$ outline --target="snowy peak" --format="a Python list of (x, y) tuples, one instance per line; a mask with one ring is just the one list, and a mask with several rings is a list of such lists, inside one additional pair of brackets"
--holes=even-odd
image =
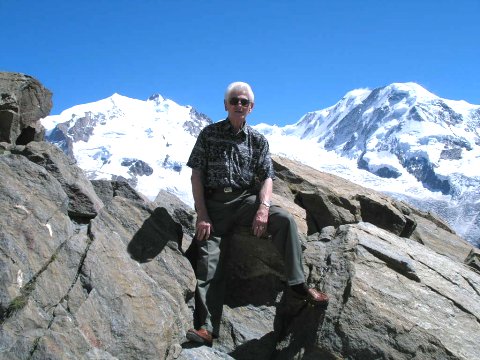
[[(328, 108), (307, 113), (296, 124), (283, 127), (269, 127), (263, 124), (256, 128), (269, 138), (271, 145), (281, 141), (293, 144), (299, 139), (310, 144), (309, 154), (300, 154), (292, 147), (282, 149), (283, 155), (309, 161), (311, 166), (322, 169), (326, 156), (320, 157), (315, 161), (308, 160), (315, 147), (334, 153), (343, 159), (353, 161), (357, 169), (342, 170), (342, 176), (352, 179), (356, 170), (366, 170), (377, 178), (369, 181), (378, 188), (381, 179), (388, 179), (386, 192), (394, 183), (399, 185), (397, 196), (415, 197), (410, 191), (417, 188), (417, 184), (428, 193), (448, 197), (448, 207), (444, 204), (435, 210), (449, 219), (450, 223), (475, 244), (480, 233), (480, 176), (479, 171), (480, 161), (480, 106), (441, 98), (415, 83), (396, 83), (376, 89), (362, 89), (350, 91), (336, 104)], [(335, 169), (335, 165), (329, 164), (329, 169)], [(290, 139), (283, 141), (282, 136)], [(361, 185), (367, 186), (361, 179)]]
[(406, 83), (394, 83), (384, 87), (382, 90), (387, 96), (390, 95), (395, 94), (395, 97), (402, 97), (412, 99), (412, 101), (420, 101), (427, 102), (431, 100), (439, 99), (439, 97), (432, 93), (427, 90), (417, 83), (411, 82)]
[(160, 103), (165, 100), (160, 94), (154, 93), (156, 94), (152, 94), (148, 99), (148, 101), (152, 101), (158, 103)]
[(47, 139), (57, 145), (72, 158), (76, 159), (79, 166), (86, 171), (90, 179), (124, 179), (148, 197), (153, 198), (158, 194), (159, 188), (168, 189), (188, 202), (191, 194), (185, 194), (189, 189), (188, 180), (190, 176), (178, 176), (183, 172), (190, 150), (200, 130), (211, 122), (207, 116), (198, 112), (190, 106), (182, 106), (157, 94), (153, 95), (146, 101), (133, 99), (114, 93), (111, 97), (95, 102), (76, 106), (64, 111), (59, 115), (46, 118), (42, 122), (47, 129)]
[[(114, 93), (111, 97), (94, 102), (75, 106), (64, 111), (60, 115), (50, 116), (42, 120), (49, 134), (57, 125), (61, 124), (70, 131), (69, 135), (73, 136), (75, 141), (81, 138), (86, 142), (93, 131), (88, 130), (99, 125), (126, 130), (135, 130), (147, 126), (152, 122), (160, 122), (164, 127), (162, 131), (169, 127), (183, 127), (195, 134), (202, 128), (211, 121), (207, 116), (197, 111), (190, 106), (182, 106), (155, 93), (146, 101), (134, 99)], [(196, 125), (200, 129), (195, 129)]]
[(314, 139), (326, 149), (335, 151), (344, 156), (361, 160), (365, 153), (372, 151), (388, 151), (394, 153), (399, 153), (404, 145), (412, 145), (410, 140), (415, 139), (416, 144), (428, 142), (430, 138), (434, 138), (445, 146), (450, 146), (453, 138), (458, 138), (467, 150), (479, 142), (478, 132), (480, 107), (462, 102), (444, 100), (429, 92), (419, 85), (414, 83), (396, 83), (373, 90), (356, 90), (348, 93), (335, 105), (326, 109), (308, 113), (295, 125), (284, 128), (284, 134), (298, 136), (303, 139)]
[(332, 127), (351, 112), (363, 103), (363, 102), (371, 93), (371, 91), (366, 89), (359, 89), (348, 92), (338, 103), (331, 107), (321, 110), (307, 113), (293, 126), (286, 129), (285, 133), (289, 135), (294, 135), (304, 139), (310, 139), (319, 138), (328, 131), (328, 128)]

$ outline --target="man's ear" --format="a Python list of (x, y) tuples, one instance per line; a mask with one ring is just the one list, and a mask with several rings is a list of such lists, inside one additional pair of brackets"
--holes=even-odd
[(225, 99), (224, 101), (224, 105), (225, 111), (228, 111), (227, 107), (227, 103)]
[(254, 104), (255, 103), (251, 103), (250, 105), (249, 112), (251, 112), (253, 110)]

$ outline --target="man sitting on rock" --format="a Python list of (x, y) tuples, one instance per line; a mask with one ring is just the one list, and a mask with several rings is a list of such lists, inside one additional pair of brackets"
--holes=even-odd
[(239, 81), (228, 85), (224, 99), (224, 105), (228, 115), (227, 119), (210, 125), (204, 128), (198, 137), (187, 164), (192, 170), (191, 182), (197, 216), (196, 227), (196, 238), (198, 251), (195, 271), (197, 279), (196, 316), (200, 325), (198, 329), (189, 329), (186, 339), (211, 346), (213, 337), (218, 336), (217, 322), (221, 317), (225, 288), (222, 264), (226, 245), (223, 239), (236, 226), (251, 226), (254, 236), (261, 237), (268, 232), (284, 260), (286, 275), (292, 294), (317, 305), (328, 306), (328, 295), (306, 286), (303, 270), (301, 244), (298, 237), (297, 227), (291, 215), (283, 209), (270, 203), (274, 173), (268, 142), (264, 136), (246, 124), (246, 119), (254, 107), (254, 95), (250, 86)]

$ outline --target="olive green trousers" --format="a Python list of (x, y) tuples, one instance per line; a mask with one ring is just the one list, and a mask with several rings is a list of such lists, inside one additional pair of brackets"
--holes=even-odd
[[(251, 227), (255, 215), (260, 204), (257, 196), (246, 191), (241, 194), (216, 193), (206, 199), (207, 210), (213, 225), (214, 232), (209, 239), (202, 241), (197, 240), (197, 249), (196, 274), (197, 280), (195, 317), (197, 324), (217, 336), (223, 307), (225, 284), (223, 266), (225, 250), (229, 239), (228, 235), (235, 226)], [(267, 230), (273, 242), (283, 259), (285, 266), (285, 275), (289, 285), (294, 285), (304, 283), (302, 250), (295, 221), (290, 213), (278, 206), (272, 205), (269, 210), (269, 216)]]

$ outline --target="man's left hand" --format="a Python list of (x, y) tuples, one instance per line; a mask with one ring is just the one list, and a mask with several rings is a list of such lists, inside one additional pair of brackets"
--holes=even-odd
[(269, 210), (266, 206), (260, 205), (259, 209), (258, 209), (253, 221), (252, 228), (253, 232), (256, 237), (262, 237), (267, 231), (267, 226), (268, 220)]

